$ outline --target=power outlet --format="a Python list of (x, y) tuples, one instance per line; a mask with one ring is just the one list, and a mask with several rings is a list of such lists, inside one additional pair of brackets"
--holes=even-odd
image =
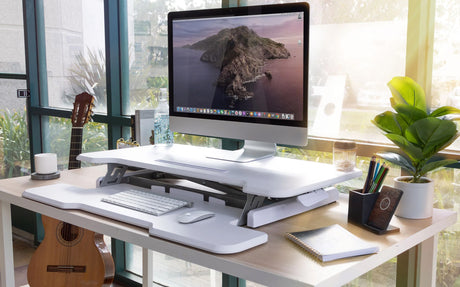
[(30, 91), (27, 89), (17, 89), (17, 98), (28, 98), (30, 95)]

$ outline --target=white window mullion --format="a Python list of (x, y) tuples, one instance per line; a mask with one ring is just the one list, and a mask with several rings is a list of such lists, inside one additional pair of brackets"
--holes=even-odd
[(406, 75), (412, 78), (420, 84), (424, 89), (426, 93), (428, 103), (431, 104), (431, 90), (432, 78), (433, 56), (435, 17), (435, 0), (409, 0), (408, 11), (407, 45), (406, 52)]

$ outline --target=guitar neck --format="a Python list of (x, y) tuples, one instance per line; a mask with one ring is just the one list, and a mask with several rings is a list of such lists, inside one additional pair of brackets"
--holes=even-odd
[(81, 127), (72, 127), (71, 136), (70, 150), (69, 157), (69, 165), (68, 169), (77, 169), (81, 167), (81, 162), (76, 159), (77, 156), (81, 153), (82, 149), (82, 140), (83, 128)]

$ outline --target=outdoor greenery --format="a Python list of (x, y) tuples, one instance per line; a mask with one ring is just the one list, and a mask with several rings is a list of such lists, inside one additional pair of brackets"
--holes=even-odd
[[(58, 161), (59, 169), (62, 170), (67, 168), (68, 164), (70, 145), (71, 131), (72, 126), (70, 120), (71, 119), (49, 117), (49, 124), (50, 128), (49, 137), (54, 140), (50, 142), (50, 150), (58, 155)], [(89, 122), (84, 127), (82, 141), (82, 152), (98, 151), (107, 149), (107, 125), (101, 123)], [(83, 162), (81, 166), (84, 166)]]
[(28, 173), (30, 157), (29, 140), (28, 138), (26, 112), (13, 112), (6, 110), (0, 114), (0, 158), (3, 163), (0, 167), (0, 178), (6, 178), (24, 175)]
[(76, 95), (86, 91), (95, 97), (95, 105), (97, 106), (105, 107), (107, 103), (106, 90), (106, 79), (105, 56), (104, 52), (100, 50), (98, 51), (93, 51), (87, 48), (87, 56), (85, 56), (83, 52), (79, 52), (75, 57), (75, 63), (70, 70), (70, 75), (68, 78), (71, 90), (68, 94), (64, 95), (65, 100), (69, 103), (73, 103)]
[[(0, 169), (0, 178), (6, 178), (26, 175), (31, 173), (29, 141), (27, 129), (27, 121), (25, 112), (11, 112), (7, 110), (0, 113), (0, 158), (3, 163)], [(48, 137), (53, 139), (50, 143), (50, 150), (58, 155), (58, 164), (60, 170), (66, 169), (68, 165), (68, 161), (70, 145), (71, 124), (69, 119), (59, 118), (49, 118), (50, 126)], [(84, 126), (82, 145), (82, 152), (88, 151), (103, 150), (107, 149), (107, 130), (105, 124), (91, 122)]]

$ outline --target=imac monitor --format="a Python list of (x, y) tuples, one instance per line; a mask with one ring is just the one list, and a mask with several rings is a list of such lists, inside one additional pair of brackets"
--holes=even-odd
[(170, 126), (173, 131), (192, 134), (245, 140), (244, 149), (233, 152), (227, 160), (247, 161), (275, 154), (275, 144), (302, 146), (307, 145), (307, 113), (309, 21), (309, 7), (307, 3), (284, 4), (174, 12), (168, 14), (169, 89), (170, 113)]

